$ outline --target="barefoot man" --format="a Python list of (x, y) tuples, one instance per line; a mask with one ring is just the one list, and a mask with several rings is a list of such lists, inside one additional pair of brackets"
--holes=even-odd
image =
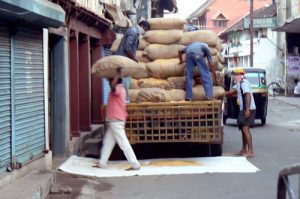
[(239, 128), (242, 132), (242, 149), (238, 152), (235, 154), (238, 155), (252, 157), (254, 156), (252, 141), (252, 136), (250, 131), (250, 127), (254, 126), (255, 118), (256, 108), (253, 96), (251, 91), (251, 87), (249, 81), (245, 78), (244, 74), (244, 70), (241, 68), (232, 71), (235, 80), (237, 84), (236, 90), (226, 92), (226, 95), (232, 95), (232, 94), (237, 92), (239, 107), (240, 105), (240, 110), (238, 118), (238, 122)]

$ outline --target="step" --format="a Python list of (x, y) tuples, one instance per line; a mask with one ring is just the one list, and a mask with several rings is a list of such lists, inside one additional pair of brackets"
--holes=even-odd
[(53, 172), (49, 170), (46, 170), (42, 171), (34, 171), (21, 178), (14, 180), (13, 182), (6, 186), (1, 189), (0, 190), (0, 197), (5, 196), (5, 198), (10, 199), (42, 199), (46, 198), (50, 190), (51, 186), (54, 182), (54, 172)]

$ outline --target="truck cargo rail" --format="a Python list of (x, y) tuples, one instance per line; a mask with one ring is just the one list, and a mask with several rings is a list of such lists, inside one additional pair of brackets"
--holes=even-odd
[(127, 104), (127, 108), (128, 116), (125, 129), (129, 140), (131, 144), (141, 143), (184, 142), (192, 142), (214, 144), (222, 144), (223, 140), (222, 109), (222, 101), (218, 100), (212, 101), (204, 101), (182, 102), (163, 102), (155, 103), (151, 102), (143, 103), (133, 103)]

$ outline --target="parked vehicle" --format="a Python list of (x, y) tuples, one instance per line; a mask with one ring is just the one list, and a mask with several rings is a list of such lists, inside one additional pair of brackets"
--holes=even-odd
[(200, 101), (168, 103), (169, 102), (153, 103), (131, 103), (127, 105), (128, 116), (126, 123), (126, 133), (131, 144), (144, 143), (174, 143), (183, 142), (209, 144), (209, 155), (216, 156), (222, 155), (223, 132), (222, 117), (222, 100), (215, 100), (213, 101)]
[[(250, 83), (251, 84), (251, 88), (255, 102), (256, 108), (256, 119), (260, 119), (263, 126), (266, 122), (268, 102), (268, 93), (266, 79), (266, 72), (264, 69), (256, 68), (243, 68), (245, 72), (245, 76)], [(239, 112), (239, 107), (237, 103), (237, 95), (233, 95), (231, 96), (226, 96), (225, 99), (224, 114), (223, 119), (223, 123), (226, 124), (227, 118), (237, 119)], [(224, 81), (225, 91), (229, 91), (236, 88), (237, 85), (233, 78), (232, 71), (240, 68), (233, 68), (229, 69), (225, 72)]]
[[(142, 103), (131, 103), (127, 104), (127, 109), (128, 115), (125, 128), (128, 139), (131, 144), (148, 143), (193, 143), (208, 144), (209, 148), (209, 155), (214, 156), (218, 156), (222, 155), (223, 132), (222, 115), (222, 100), (211, 100), (213, 101), (169, 102), (162, 102), (156, 103), (152, 102)], [(104, 112), (105, 107), (101, 108)]]

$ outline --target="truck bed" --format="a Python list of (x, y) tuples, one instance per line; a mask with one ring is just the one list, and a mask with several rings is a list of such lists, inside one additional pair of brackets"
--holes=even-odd
[(223, 144), (222, 104), (222, 101), (218, 100), (213, 101), (204, 101), (182, 102), (139, 103), (133, 103), (127, 104), (128, 118), (127, 118), (125, 130), (131, 144), (142, 143), (190, 142), (213, 144)]

